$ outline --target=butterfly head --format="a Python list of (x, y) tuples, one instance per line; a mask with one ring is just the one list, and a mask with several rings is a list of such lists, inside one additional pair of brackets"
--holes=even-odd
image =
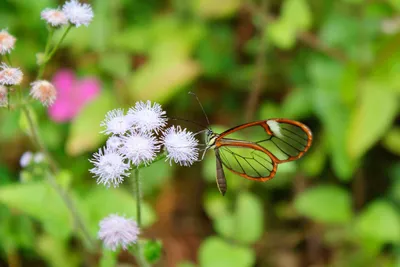
[(210, 149), (215, 147), (215, 144), (217, 139), (219, 135), (215, 133), (210, 129), (208, 129), (206, 133), (206, 150)]

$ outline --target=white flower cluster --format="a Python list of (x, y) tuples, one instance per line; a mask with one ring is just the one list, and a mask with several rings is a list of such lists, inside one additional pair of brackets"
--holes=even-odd
[(82, 25), (88, 26), (92, 20), (94, 16), (91, 6), (88, 4), (82, 4), (75, 0), (71, 0), (66, 2), (63, 6), (61, 10), (59, 9), (53, 9), (47, 8), (41, 12), (41, 18), (53, 27), (59, 27), (65, 25), (69, 23), (78, 27)]
[(45, 156), (42, 152), (32, 153), (31, 151), (27, 151), (25, 152), (24, 152), (20, 159), (20, 165), (22, 168), (26, 168), (27, 167), (33, 163), (38, 164), (43, 163), (45, 160)]
[[(173, 126), (164, 130), (167, 123), (166, 113), (158, 103), (145, 102), (139, 101), (125, 114), (122, 109), (116, 109), (108, 112), (100, 125), (105, 129), (101, 132), (110, 135), (108, 139), (105, 147), (100, 149), (93, 157), (90, 161), (95, 165), (90, 171), (97, 179), (97, 183), (116, 187), (121, 183), (128, 174), (132, 166), (147, 165), (152, 162), (163, 147), (170, 164), (173, 161), (183, 166), (189, 166), (198, 160), (198, 142), (193, 133), (179, 127)], [(157, 139), (157, 135), (162, 136)]]

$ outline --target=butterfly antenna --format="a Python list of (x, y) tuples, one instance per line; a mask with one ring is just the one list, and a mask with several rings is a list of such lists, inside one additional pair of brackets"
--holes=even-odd
[(183, 121), (188, 122), (201, 127), (204, 128), (208, 129), (208, 127), (202, 124), (198, 123), (194, 121), (188, 120), (189, 119), (177, 118), (173, 117), (169, 119), (172, 120), (179, 120)]
[[(199, 99), (195, 93), (191, 92), (188, 93), (192, 95), (195, 97), (199, 104), (206, 119), (208, 124), (209, 127), (210, 125), (210, 123), (206, 113)], [(208, 126), (207, 128), (209, 128)]]

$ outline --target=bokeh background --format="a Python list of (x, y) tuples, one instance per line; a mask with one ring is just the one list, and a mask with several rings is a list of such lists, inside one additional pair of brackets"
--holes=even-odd
[[(215, 183), (215, 158), (211, 152), (200, 162), (189, 168), (173, 166), (161, 161), (142, 171), (142, 181), (145, 199), (143, 238), (162, 240), (163, 250), (156, 266), (227, 266), (231, 267), (260, 266), (400, 266), (400, 24), (400, 2), (395, 0), (171, 0), (167, 1), (155, 0), (93, 0), (94, 20), (90, 26), (72, 30), (46, 69), (44, 77), (53, 81), (60, 73), (68, 74), (64, 81), (65, 94), (59, 93), (65, 107), (74, 110), (63, 117), (33, 102), (32, 106), (45, 143), (61, 168), (56, 178), (59, 184), (70, 193), (95, 238), (99, 220), (113, 212), (135, 217), (135, 206), (128, 179), (119, 189), (107, 189), (97, 184), (88, 171), (92, 166), (87, 159), (106, 142), (99, 125), (107, 111), (114, 108), (129, 108), (138, 100), (149, 100), (161, 103), (169, 116), (184, 118), (205, 124), (206, 120), (197, 101), (187, 93), (191, 90), (198, 95), (216, 133), (249, 121), (278, 117), (293, 119), (307, 124), (314, 133), (314, 142), (310, 150), (300, 161), (281, 165), (275, 178), (267, 183), (249, 181), (226, 172), (229, 188), (225, 198), (220, 195)], [(26, 134), (26, 122), (21, 117), (21, 110), (0, 109), (0, 266), (99, 266), (102, 251), (88, 251), (62, 200), (41, 176), (40, 165), (22, 169), (19, 164), (20, 156), (27, 151), (38, 152)], [(25, 71), (24, 85), (27, 89), (37, 72), (36, 54), (44, 50), (47, 34), (45, 23), (39, 18), (43, 8), (63, 5), (62, 1), (48, 0), (33, 1), (1, 0), (0, 5), (0, 28), (7, 28), (18, 40), (11, 56), (15, 65)], [(136, 260), (127, 253), (120, 252), (117, 266), (133, 266)], [(195, 124), (181, 123), (191, 131), (201, 130)], [(81, 104), (88, 89), (94, 96)]]

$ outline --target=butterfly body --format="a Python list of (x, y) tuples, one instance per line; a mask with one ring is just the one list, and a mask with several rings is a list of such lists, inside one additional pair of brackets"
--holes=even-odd
[[(270, 119), (266, 120), (253, 122), (240, 125), (218, 134), (209, 129), (206, 134), (206, 152), (210, 149), (214, 149), (216, 157), (217, 174), (216, 181), (220, 192), (224, 195), (227, 189), (227, 184), (224, 173), (224, 167), (234, 173), (247, 179), (265, 182), (273, 178), (277, 171), (278, 164), (295, 160), (303, 156), (306, 151), (310, 148), (312, 141), (312, 133), (306, 125), (296, 121), (285, 119)], [(259, 133), (254, 135), (252, 140), (246, 140), (233, 136), (247, 130), (255, 130)]]

